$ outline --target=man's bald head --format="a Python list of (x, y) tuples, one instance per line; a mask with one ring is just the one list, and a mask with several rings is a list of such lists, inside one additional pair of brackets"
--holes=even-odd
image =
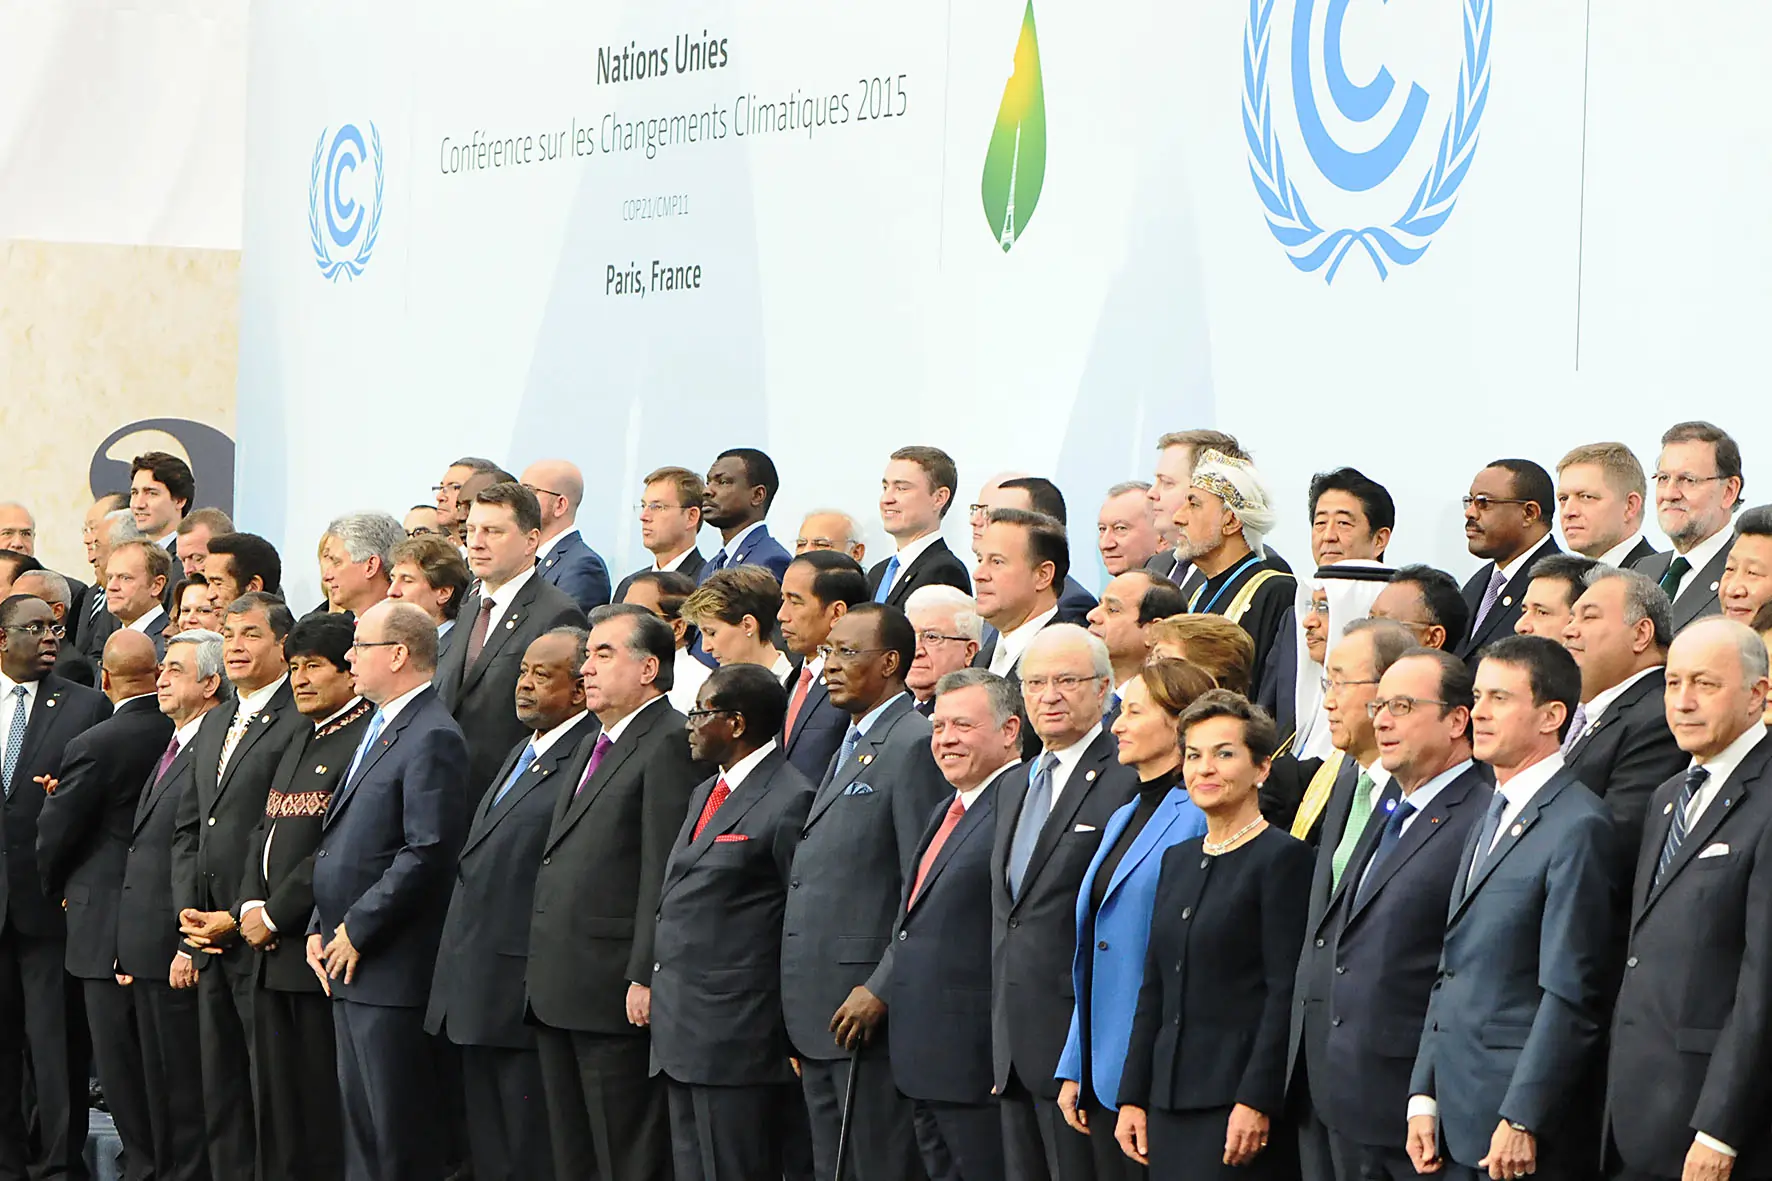
[(127, 629), (122, 629), (110, 635), (105, 644), (102, 658), (103, 688), (114, 704), (138, 696), (154, 692), (159, 661), (152, 639), (143, 633)]

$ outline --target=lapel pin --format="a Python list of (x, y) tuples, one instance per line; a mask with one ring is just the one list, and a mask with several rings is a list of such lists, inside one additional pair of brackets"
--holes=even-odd
[(515, 626), (515, 620), (508, 620), (505, 624), (506, 630), (512, 630)]
[(1519, 824), (1515, 824), (1510, 831), (1512, 836), (1517, 838), (1523, 833), (1523, 826)]
[(1092, 782), (1096, 777), (1097, 771), (1091, 770), (1086, 773), (1085, 778), (1085, 782)]
[(259, 715), (257, 720), (261, 723), (269, 723), (272, 719), (270, 713), (265, 713), (260, 715)]
[(1441, 817), (1430, 817), (1430, 824), (1437, 825), (1440, 821)]
[(1674, 807), (1673, 802), (1669, 801), (1664, 808), (1664, 815), (1670, 815), (1672, 812)]
[(1502, 599), (1502, 604), (1505, 608), (1511, 606), (1512, 600), (1511, 596), (1504, 596)]
[(323, 775), (323, 774), (327, 773), (328, 768), (324, 764), (315, 766), (315, 773)]
[(46, 708), (53, 708), (57, 703), (56, 698), (52, 697), (45, 702)]
[(863, 754), (859, 758), (860, 765), (865, 766), (870, 765), (874, 758), (873, 754)]
[(1714, 592), (1718, 591), (1720, 584), (1719, 582), (1713, 582), (1710, 587), (1710, 591)]

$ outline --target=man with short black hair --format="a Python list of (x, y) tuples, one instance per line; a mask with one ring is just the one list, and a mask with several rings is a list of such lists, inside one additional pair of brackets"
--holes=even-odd
[[(1000, 508), (1013, 508), (1044, 515), (1057, 522), (1062, 530), (1068, 530), (1068, 516), (1066, 502), (1062, 492), (1053, 481), (1042, 477), (1024, 475), (1000, 478), (980, 494), (990, 512)], [(1058, 582), (1058, 599), (1061, 616), (1067, 622), (1081, 622), (1096, 604), (1096, 597), (1069, 575), (1068, 571)], [(989, 511), (984, 522), (989, 523)]]
[(1665, 432), (1654, 478), (1658, 524), (1673, 545), (1672, 551), (1641, 559), (1635, 568), (1656, 581), (1673, 604), (1672, 622), (1676, 633), (1701, 616), (1719, 613), (1718, 588), (1733, 540), (1730, 522), (1742, 503), (1743, 484), (1741, 450), (1735, 440), (1720, 428), (1703, 420), (1675, 424)]
[(874, 600), (902, 608), (911, 593), (925, 585), (948, 585), (970, 594), (971, 584), (965, 564), (948, 549), (940, 528), (957, 495), (957, 467), (946, 451), (930, 446), (904, 446), (892, 452), (881, 482), (880, 513), (884, 529), (895, 541), (896, 553), (867, 571), (869, 590)]
[(765, 522), (780, 485), (775, 465), (767, 454), (754, 448), (736, 448), (721, 452), (710, 467), (706, 478), (702, 520), (720, 531), (722, 544), (697, 575), (699, 583), (731, 565), (762, 565), (779, 581), (792, 557), (769, 533)]
[(1511, 634), (1523, 608), (1523, 600), (1535, 561), (1547, 555), (1561, 552), (1550, 529), (1554, 514), (1555, 488), (1548, 473), (1539, 465), (1527, 459), (1500, 459), (1489, 464), (1474, 477), (1464, 502), (1464, 529), (1471, 554), (1489, 560), (1461, 588), (1471, 620), (1468, 632), (1447, 646), (1459, 657), (1469, 657), (1493, 639)]
[(870, 600), (865, 577), (860, 566), (846, 555), (832, 551), (811, 551), (798, 555), (787, 569), (781, 589), (782, 604), (777, 616), (783, 643), (800, 664), (783, 689), (789, 693), (780, 744), (783, 757), (808, 780), (821, 777), (840, 746), (849, 718), (831, 702), (822, 677), (825, 661), (821, 650), (826, 644), (833, 624), (850, 608)]
[(204, 576), (210, 587), (212, 607), (219, 613), (238, 597), (253, 590), (280, 596), (282, 565), (278, 551), (269, 541), (255, 534), (236, 532), (211, 538), (205, 560)]
[(1181, 592), (1169, 581), (1138, 567), (1118, 575), (1104, 588), (1100, 602), (1088, 615), (1088, 630), (1106, 644), (1113, 666), (1113, 685), (1109, 695), (1107, 712), (1111, 716), (1117, 712), (1121, 691), (1143, 668), (1149, 653), (1148, 624), (1186, 611)]
[(979, 541), (979, 565), (974, 575), (977, 612), (996, 632), (979, 651), (973, 665), (987, 668), (999, 675), (1012, 676), (1023, 652), (1038, 631), (1055, 622), (1066, 622), (1057, 595), (1069, 570), (1069, 549), (1062, 524), (1048, 516), (1019, 508), (993, 509)]
[(169, 558), (176, 558), (176, 528), (182, 518), (193, 507), (195, 492), (194, 478), (188, 464), (177, 456), (157, 451), (135, 457), (131, 465), (130, 509), (136, 524), (144, 536), (167, 552)]
[(184, 515), (176, 529), (176, 556), (186, 577), (203, 572), (208, 553), (208, 544), (212, 538), (233, 532), (233, 523), (226, 513), (214, 508), (200, 508)]
[(433, 487), (438, 526), (447, 538), (458, 543), (474, 494), (462, 495), (465, 486), (476, 476), (483, 476), (502, 471), (491, 459), (473, 456), (464, 456), (450, 464), (439, 483)]
[(1393, 620), (1408, 627), (1422, 646), (1448, 651), (1458, 644), (1466, 629), (1470, 613), (1458, 584), (1450, 574), (1429, 566), (1417, 564), (1400, 567), (1391, 575), (1385, 588), (1373, 601), (1370, 611), (1371, 618)]
[(1520, 615), (1513, 628), (1517, 635), (1538, 635), (1560, 642), (1565, 629), (1573, 618), (1574, 602), (1580, 597), (1587, 574), (1598, 565), (1594, 560), (1575, 554), (1548, 554), (1532, 564), (1528, 586), (1522, 598)]
[(583, 497), (583, 475), (577, 466), (563, 459), (536, 461), (525, 470), (522, 482), (537, 498), (542, 520), (537, 559), (542, 577), (568, 594), (586, 612), (611, 601), (609, 572), (602, 558), (585, 543), (576, 525), (576, 515)]

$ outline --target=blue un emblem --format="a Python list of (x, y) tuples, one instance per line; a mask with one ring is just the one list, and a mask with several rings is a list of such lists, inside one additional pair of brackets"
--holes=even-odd
[(309, 219), (311, 245), (317, 266), (327, 279), (335, 281), (341, 273), (353, 279), (362, 273), (370, 260), (377, 241), (382, 213), (385, 171), (381, 138), (375, 124), (369, 123), (369, 145), (355, 124), (345, 124), (329, 135), (330, 128), (323, 130), (316, 144), (311, 169)]
[[(1384, 66), (1357, 70), (1343, 58), (1348, 0), (1326, 0), (1317, 19), (1318, 0), (1250, 0), (1244, 46), (1242, 112), (1252, 177), (1269, 229), (1299, 271), (1322, 272), (1329, 283), (1356, 244), (1370, 257), (1381, 279), (1389, 278), (1389, 266), (1406, 266), (1419, 260), (1450, 216), (1473, 161), (1490, 84), (1490, 51), (1494, 0), (1461, 0), (1461, 56), (1454, 97), (1430, 164), (1423, 153), (1413, 156), (1426, 175), (1403, 169), (1417, 140), (1433, 131), (1425, 125), (1432, 95), (1419, 84), (1411, 84), (1396, 103), (1398, 83)], [(1276, 136), (1271, 82), (1278, 50), (1290, 79), (1280, 105), (1293, 118), (1315, 176), (1304, 181), (1323, 217), (1312, 216)], [(1291, 4), (1290, 30), (1275, 18), (1275, 8)], [(1357, 83), (1349, 73), (1371, 78)]]

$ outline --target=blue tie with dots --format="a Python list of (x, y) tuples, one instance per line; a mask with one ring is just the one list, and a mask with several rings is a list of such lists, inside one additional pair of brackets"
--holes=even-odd
[(6, 740), (3, 769), (3, 788), (7, 798), (12, 794), (13, 781), (20, 759), (29, 717), (26, 699), (28, 691), (25, 685), (19, 684), (13, 688), (14, 706)]

